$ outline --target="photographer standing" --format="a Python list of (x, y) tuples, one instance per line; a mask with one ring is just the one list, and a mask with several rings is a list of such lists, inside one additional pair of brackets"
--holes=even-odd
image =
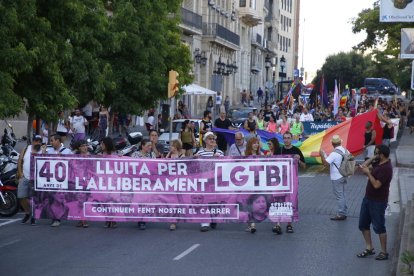
[(392, 178), (393, 170), (389, 157), (390, 151), (389, 147), (385, 145), (377, 145), (374, 151), (374, 156), (363, 163), (360, 167), (363, 173), (368, 176), (368, 182), (366, 188), (366, 192), (361, 205), (359, 224), (359, 228), (362, 232), (366, 245), (366, 249), (356, 256), (360, 258), (364, 258), (375, 253), (372, 243), (370, 225), (372, 224), (374, 232), (379, 235), (379, 237), (381, 248), (381, 252), (376, 256), (375, 260), (387, 260), (388, 256), (386, 244), (387, 242), (387, 236), (385, 224), (385, 213), (388, 203), (389, 189)]

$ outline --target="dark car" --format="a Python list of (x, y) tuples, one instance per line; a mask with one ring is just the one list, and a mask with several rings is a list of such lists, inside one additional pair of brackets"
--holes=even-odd
[(230, 119), (233, 124), (233, 126), (238, 127), (242, 126), (242, 124), (247, 120), (249, 112), (253, 112), (257, 110), (257, 108), (253, 107), (243, 107), (239, 108), (234, 108), (229, 110), (228, 118)]
[(384, 78), (366, 78), (364, 81), (364, 85), (366, 89), (368, 94), (373, 94), (392, 95), (396, 94), (398, 90), (396, 86), (389, 80)]

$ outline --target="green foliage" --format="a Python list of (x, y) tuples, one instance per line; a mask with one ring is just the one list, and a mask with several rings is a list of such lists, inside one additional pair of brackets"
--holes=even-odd
[(179, 9), (181, 1), (175, 0), (168, 1), (115, 1), (113, 7), (113, 16), (111, 24), (111, 31), (120, 37), (120, 50), (106, 55), (106, 60), (111, 63), (117, 88), (105, 95), (105, 103), (112, 106), (115, 110), (125, 113), (132, 113), (136, 114), (150, 107), (154, 106), (156, 101), (167, 98), (168, 70), (176, 70), (180, 75), (180, 84), (190, 83), (191, 79), (183, 77), (188, 75), (190, 69), (191, 59), (190, 53), (187, 47), (180, 42), (180, 30), (178, 26), (180, 16)]
[[(54, 120), (58, 111), (78, 105), (82, 106), (91, 99), (111, 105), (113, 110), (125, 113), (137, 113), (152, 106), (159, 100), (167, 98), (168, 71), (174, 69), (180, 73), (180, 84), (190, 83), (191, 54), (189, 50), (181, 41), (179, 25), (181, 0), (166, 0), (140, 1), (121, 0), (112, 2), (97, 0), (68, 0), (64, 1), (44, 0), (30, 1), (18, 0), (0, 1), (0, 40), (0, 90), (2, 94), (0, 101), (0, 116), (11, 116), (19, 113), (24, 106), (29, 114), (48, 120)], [(109, 11), (114, 13), (109, 17)]]
[(347, 84), (352, 88), (357, 88), (363, 86), (363, 81), (366, 76), (365, 72), (370, 65), (371, 62), (369, 57), (363, 55), (354, 51), (346, 53), (342, 52), (337, 54), (328, 56), (325, 61), (324, 65), (320, 71), (318, 71), (316, 79), (312, 82), (319, 83), (321, 76), (324, 75), (327, 84), (328, 90), (334, 90), (334, 82), (336, 78), (342, 89)]
[(379, 1), (375, 1), (372, 9), (365, 9), (358, 14), (358, 17), (352, 20), (353, 27), (352, 32), (357, 33), (364, 31), (366, 32), (366, 38), (354, 48), (368, 53), (372, 61), (365, 73), (366, 77), (383, 77), (391, 80), (403, 89), (407, 89), (410, 87), (411, 75), (411, 65), (409, 60), (403, 59), (399, 59), (401, 35), (401, 28), (414, 28), (414, 23), (389, 23), (379, 22)]
[(403, 263), (407, 265), (407, 268), (402, 270), (403, 273), (410, 274), (412, 275), (414, 273), (413, 270), (412, 264), (414, 263), (414, 256), (411, 252), (407, 251), (405, 251), (401, 256), (400, 258)]

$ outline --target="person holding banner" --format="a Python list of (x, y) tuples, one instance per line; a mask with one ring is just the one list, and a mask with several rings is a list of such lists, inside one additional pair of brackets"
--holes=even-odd
[[(216, 141), (216, 137), (213, 132), (209, 131), (204, 134), (203, 139), (203, 140), (205, 144), (205, 148), (203, 148), (195, 154), (195, 156), (200, 157), (219, 157), (224, 156), (224, 153), (220, 150), (216, 148), (217, 146)], [(217, 225), (216, 223), (201, 223), (201, 227), (200, 230), (201, 232), (205, 232), (209, 231), (211, 225), (211, 228), (215, 229)]]
[[(46, 149), (46, 147), (42, 147), (42, 153), (53, 154), (72, 154), (71, 150), (68, 149), (64, 147), (61, 136), (57, 134), (53, 134), (55, 135), (52, 135), (50, 140), (52, 147)], [(55, 213), (51, 212), (52, 213), (48, 212), (45, 214), (51, 215), (51, 216), (47, 216), (52, 218), (51, 228), (52, 227), (59, 227), (60, 225), (61, 218), (59, 217), (52, 216)]]
[(277, 155), (281, 153), (281, 150), (279, 142), (277, 138), (270, 138), (272, 139), (268, 140), (267, 144), (269, 148), (269, 149), (266, 154), (268, 156)]
[(376, 132), (373, 128), (373, 123), (370, 121), (368, 121), (365, 126), (366, 130), (364, 134), (364, 144), (363, 149), (364, 147), (365, 160), (367, 160), (372, 157), (374, 153), (376, 136)]
[[(132, 157), (137, 158), (149, 158), (153, 159), (157, 158), (155, 154), (152, 149), (153, 149), (153, 142), (147, 139), (144, 139), (141, 141), (140, 150), (134, 153)], [(139, 221), (138, 224), (138, 228), (141, 230), (145, 230), (146, 228), (146, 223), (141, 221)]]
[(391, 139), (393, 138), (394, 134), (394, 128), (393, 123), (390, 118), (388, 114), (384, 112), (384, 114), (379, 118), (386, 124), (383, 126), (383, 130), (382, 143), (387, 146), (390, 147)]
[[(104, 155), (116, 155), (115, 147), (112, 138), (108, 137), (108, 136), (103, 138), (100, 145), (101, 147), (101, 154)], [(117, 226), (116, 222), (114, 221), (105, 221), (105, 223), (104, 227), (107, 228), (116, 228)]]
[[(300, 149), (292, 145), (292, 142), (293, 136), (291, 132), (286, 132), (283, 134), (283, 138), (284, 144), (281, 148), (280, 153), (282, 155), (292, 155), (295, 160), (297, 160), (298, 164), (302, 169), (306, 169), (306, 165), (305, 160), (303, 154)], [(282, 234), (282, 230), (279, 222), (277, 225), (276, 225), (272, 228), (272, 232), (276, 233), (278, 235)], [(294, 233), (293, 227), (291, 223), (292, 222), (289, 222), (286, 228), (286, 232), (289, 233)]]
[[(258, 138), (256, 137), (251, 137), (247, 142), (246, 149), (244, 153), (244, 156), (259, 156), (264, 154), (260, 151), (260, 142)], [(248, 226), (245, 231), (252, 233), (252, 234), (256, 232), (255, 222), (257, 222), (253, 219), (251, 219), (252, 214), (249, 214), (249, 217)], [(253, 198), (251, 203), (248, 202), (248, 206), (251, 206), (253, 203), (257, 198)]]
[(229, 149), (228, 156), (242, 156), (245, 151), (246, 147), (246, 143), (244, 138), (244, 134), (241, 132), (239, 131), (235, 133), (235, 143), (231, 145)]
[(41, 148), (42, 138), (40, 135), (36, 135), (33, 140), (31, 145), (26, 146), (21, 153), (18, 160), (17, 167), (17, 171), (16, 178), (18, 181), (18, 186), (17, 193), (19, 200), (20, 205), (23, 209), (25, 213), (25, 217), (21, 220), (21, 224), (25, 224), (31, 218), (30, 224), (35, 226), (35, 218), (32, 212), (30, 204), (29, 199), (32, 195), (33, 187), (33, 181), (30, 180), (30, 176), (31, 160), (32, 153), (41, 153)]

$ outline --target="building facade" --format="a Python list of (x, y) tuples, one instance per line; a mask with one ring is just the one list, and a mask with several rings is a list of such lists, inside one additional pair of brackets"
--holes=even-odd
[[(300, 0), (184, 0), (181, 7), (182, 27), (182, 40), (190, 49), (193, 54), (194, 62), (193, 72), (194, 76), (194, 83), (221, 93), (223, 99), (229, 95), (232, 106), (240, 103), (242, 90), (250, 91), (255, 95), (258, 88), (262, 87), (263, 91), (268, 90), (269, 94), (277, 95), (278, 91), (277, 83), (281, 80), (293, 79), (298, 65), (299, 19), (299, 12)], [(199, 116), (205, 108), (206, 99), (200, 98), (192, 99), (192, 108), (191, 113), (195, 116)], [(280, 63), (281, 58), (286, 61)]]

